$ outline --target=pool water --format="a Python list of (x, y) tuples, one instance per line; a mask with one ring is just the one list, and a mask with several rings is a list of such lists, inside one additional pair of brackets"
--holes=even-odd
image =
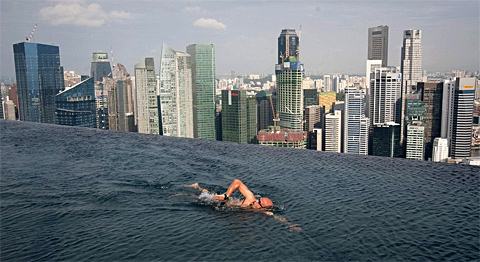
[[(312, 260), (441, 260), (470, 261), (480, 259), (480, 168), (409, 160), (349, 155), (218, 142), (106, 131), (32, 123), (0, 121), (1, 182), (0, 187), (0, 257), (1, 261), (18, 260), (144, 260), (260, 261), (283, 260), (293, 261)], [(234, 178), (239, 178), (257, 194), (270, 197), (275, 203), (274, 216), (225, 206), (200, 197), (200, 192), (184, 186), (196, 182), (214, 192), (223, 193)]]

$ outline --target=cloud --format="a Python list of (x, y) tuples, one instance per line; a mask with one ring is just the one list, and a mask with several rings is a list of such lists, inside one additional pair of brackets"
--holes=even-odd
[(193, 22), (193, 26), (196, 27), (208, 29), (220, 30), (224, 30), (226, 29), (226, 25), (221, 22), (216, 20), (217, 19), (209, 18), (200, 18)]
[(70, 25), (92, 27), (99, 27), (109, 22), (130, 19), (131, 17), (130, 13), (123, 11), (118, 11), (116, 10), (108, 12), (104, 10), (102, 6), (96, 3), (88, 4), (81, 0), (77, 1), (57, 1), (54, 5), (42, 8), (39, 12), (41, 19), (53, 25)]

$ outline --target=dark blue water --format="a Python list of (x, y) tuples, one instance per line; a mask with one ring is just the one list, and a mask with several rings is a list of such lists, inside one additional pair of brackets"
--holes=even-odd
[[(480, 168), (375, 157), (365, 157), (276, 148), (134, 134), (127, 134), (40, 124), (0, 121), (1, 174), (0, 217), (0, 260), (108, 260), (206, 260), (213, 261), (236, 260), (421, 260), (443, 260), (468, 261), (480, 259), (480, 196), (479, 192)], [(276, 203), (276, 218), (257, 213), (220, 207), (200, 201), (196, 191), (182, 186), (196, 182), (222, 193), (233, 178), (240, 178), (256, 193), (271, 197)]]

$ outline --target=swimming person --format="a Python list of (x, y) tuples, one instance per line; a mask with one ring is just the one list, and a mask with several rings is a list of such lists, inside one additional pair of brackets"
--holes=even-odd
[[(293, 232), (302, 232), (300, 225), (289, 222), (287, 218), (273, 213), (271, 210), (273, 208), (273, 204), (272, 200), (266, 197), (261, 197), (257, 199), (253, 193), (242, 181), (238, 179), (234, 179), (224, 194), (211, 194), (207, 189), (203, 188), (197, 183), (192, 184), (187, 186), (201, 191), (200, 199), (204, 195), (210, 201), (212, 200), (218, 202), (225, 202), (227, 206), (234, 206), (252, 210), (253, 211), (258, 211), (272, 217), (277, 221), (283, 224), (287, 225), (288, 229)], [(232, 197), (233, 193), (237, 191), (237, 190), (244, 196), (243, 200), (236, 199)]]
[[(243, 208), (264, 209), (268, 209), (273, 207), (273, 203), (272, 200), (266, 197), (261, 197), (257, 199), (253, 193), (242, 181), (238, 179), (234, 179), (230, 185), (225, 193), (220, 195), (214, 195), (213, 199), (217, 201), (225, 201), (229, 205), (234, 206), (238, 206)], [(231, 198), (233, 193), (238, 190), (245, 198), (241, 201)], [(196, 183), (189, 186), (199, 190), (203, 192), (208, 192), (208, 190), (200, 187), (198, 183)]]

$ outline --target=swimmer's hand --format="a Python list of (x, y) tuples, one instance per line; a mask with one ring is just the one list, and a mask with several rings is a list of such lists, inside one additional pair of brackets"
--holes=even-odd
[(264, 214), (269, 216), (273, 216), (274, 215), (273, 212), (269, 211), (265, 211)]
[(222, 193), (222, 195), (214, 195), (213, 198), (214, 200), (219, 201), (225, 201), (225, 197)]

